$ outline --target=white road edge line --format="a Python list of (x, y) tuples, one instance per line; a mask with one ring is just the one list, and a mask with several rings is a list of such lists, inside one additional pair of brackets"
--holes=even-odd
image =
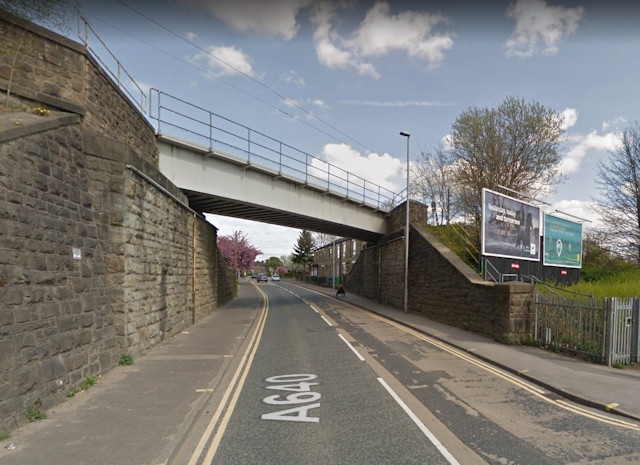
[(379, 376), (378, 380), (394, 399), (414, 422), (428, 439), (429, 439), (447, 461), (452, 465), (460, 465), (459, 463), (443, 445), (419, 419), (399, 397), (387, 383)]
[(328, 326), (334, 326), (322, 315), (320, 315), (322, 319), (326, 322)]
[(347, 345), (355, 354), (360, 360), (361, 361), (365, 361), (364, 357), (358, 353), (356, 349), (353, 347), (351, 343), (347, 341), (345, 337), (341, 334), (338, 334), (338, 335)]

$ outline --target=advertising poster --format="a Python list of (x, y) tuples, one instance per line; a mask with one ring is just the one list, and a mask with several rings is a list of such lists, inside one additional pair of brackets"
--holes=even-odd
[(539, 241), (540, 229), (540, 211), (537, 207), (487, 189), (483, 189), (482, 194), (483, 199), (482, 236), (482, 255), (487, 255), (535, 261), (540, 261)]
[(550, 215), (544, 214), (544, 253), (543, 264), (547, 266), (553, 266), (577, 268), (581, 268), (582, 254), (582, 224), (577, 223)]

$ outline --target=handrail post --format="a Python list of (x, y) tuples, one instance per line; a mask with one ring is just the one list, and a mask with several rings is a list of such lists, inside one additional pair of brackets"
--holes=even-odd
[(346, 175), (346, 184), (347, 190), (346, 194), (347, 198), (350, 198), (350, 187), (349, 172), (347, 172)]
[(212, 137), (213, 131), (213, 124), (212, 122), (213, 116), (212, 112), (209, 112), (209, 151), (212, 152), (213, 150), (213, 135)]
[(251, 129), (249, 128), (247, 128), (247, 160), (249, 164), (251, 161)]
[(158, 103), (157, 101), (158, 107), (157, 111), (158, 115), (158, 134), (162, 134), (162, 130), (161, 105), (161, 96), (162, 94), (160, 90), (158, 90), (158, 98), (157, 96)]
[(309, 164), (308, 159), (309, 155), (307, 154), (305, 154), (305, 182), (307, 185), (309, 181), (308, 177), (309, 175), (308, 171)]

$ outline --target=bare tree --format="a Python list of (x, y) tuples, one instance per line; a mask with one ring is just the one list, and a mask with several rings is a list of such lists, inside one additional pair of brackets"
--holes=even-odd
[(325, 233), (316, 232), (312, 234), (314, 243), (316, 247), (322, 247), (330, 244), (339, 239), (339, 236), (332, 235)]
[(449, 224), (458, 212), (455, 200), (458, 197), (455, 192), (454, 168), (451, 162), (450, 155), (443, 146), (435, 148), (432, 153), (421, 151), (421, 158), (414, 163), (411, 172), (412, 197), (416, 197), (423, 203), (431, 207), (431, 218), (434, 225)]
[(599, 162), (598, 167), (597, 182), (602, 195), (597, 201), (597, 209), (600, 215), (609, 240), (615, 250), (640, 266), (640, 125), (636, 122), (623, 129), (619, 134), (619, 144), (615, 150), (611, 151), (608, 160)]

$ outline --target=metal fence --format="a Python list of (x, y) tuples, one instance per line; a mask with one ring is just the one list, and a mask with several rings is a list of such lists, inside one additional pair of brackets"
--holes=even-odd
[(244, 162), (249, 166), (256, 166), (270, 170), (280, 176), (292, 179), (314, 189), (329, 193), (387, 213), (407, 199), (406, 191), (396, 193), (390, 190), (271, 137), (206, 109), (157, 89), (143, 89), (128, 72), (98, 35), (84, 16), (80, 14), (78, 18), (78, 35), (91, 54), (131, 102), (155, 127), (158, 135), (164, 134), (181, 138), (193, 145), (203, 147), (213, 153), (214, 149)]
[(640, 298), (618, 298), (596, 299), (590, 295), (572, 293), (566, 296), (557, 293), (545, 294), (536, 291), (534, 340), (555, 351), (571, 353), (584, 359), (600, 363), (606, 363), (610, 366), (620, 364), (625, 365), (640, 361), (639, 356), (640, 349), (638, 340), (640, 331), (639, 310)]
[(260, 132), (167, 93), (156, 89), (150, 89), (149, 108), (149, 117), (157, 122), (158, 135), (169, 134), (190, 142), (213, 154), (219, 151), (250, 166), (259, 166), (270, 170), (280, 176), (298, 181), (312, 188), (339, 196), (372, 208), (387, 212), (404, 201), (402, 195), (371, 182), (356, 174), (352, 173)]

